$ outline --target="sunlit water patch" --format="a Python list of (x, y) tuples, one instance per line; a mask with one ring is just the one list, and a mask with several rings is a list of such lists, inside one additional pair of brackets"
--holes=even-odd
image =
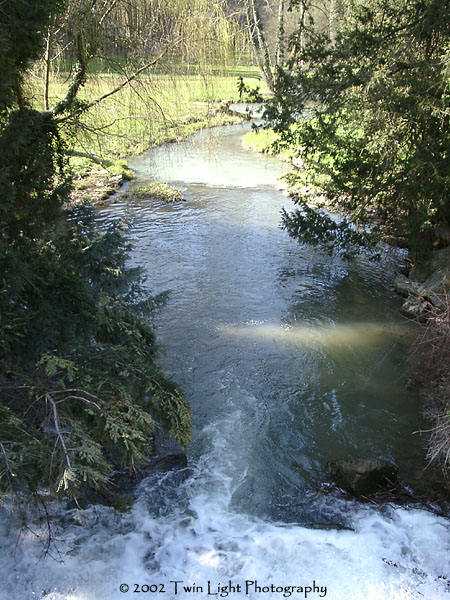
[[(130, 159), (129, 164), (142, 177), (155, 179), (172, 183), (180, 183), (185, 186), (191, 184), (201, 184), (213, 187), (226, 188), (234, 187), (243, 188), (259, 188), (266, 185), (276, 185), (277, 177), (286, 171), (287, 167), (271, 156), (261, 156), (253, 161), (251, 155), (237, 144), (235, 137), (223, 134), (230, 131), (230, 127), (212, 129), (202, 131), (192, 138), (180, 143), (157, 148), (143, 156)], [(241, 135), (246, 131), (250, 131), (251, 126), (247, 124), (235, 127), (234, 131), (239, 128)]]
[(370, 346), (375, 342), (386, 343), (388, 336), (401, 339), (412, 333), (400, 325), (369, 323), (359, 323), (343, 324), (338, 324), (302, 325), (296, 324), (295, 326), (262, 324), (258, 325), (247, 325), (242, 327), (224, 326), (220, 329), (225, 335), (255, 339), (267, 340), (272, 342), (299, 346), (304, 345), (317, 346), (327, 348), (331, 348), (343, 346), (360, 347)]

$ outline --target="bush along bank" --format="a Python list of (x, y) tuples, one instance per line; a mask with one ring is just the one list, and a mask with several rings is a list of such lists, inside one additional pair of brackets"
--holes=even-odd
[(424, 413), (430, 423), (428, 451), (428, 460), (441, 465), (446, 484), (450, 489), (450, 316), (450, 244), (437, 250), (429, 261), (421, 266), (412, 268), (408, 275), (399, 274), (395, 281), (395, 288), (405, 299), (401, 310), (404, 315), (421, 323), (421, 332), (412, 349), (411, 358), (415, 381), (419, 382), (423, 391), (425, 400)]

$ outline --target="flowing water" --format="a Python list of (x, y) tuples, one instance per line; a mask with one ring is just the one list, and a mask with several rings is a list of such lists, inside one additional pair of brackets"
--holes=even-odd
[[(291, 208), (290, 202), (276, 187), (276, 179), (287, 167), (275, 159), (242, 150), (239, 140), (248, 125), (203, 132), (185, 143), (155, 149), (130, 162), (142, 179), (154, 178), (176, 184), (184, 190), (187, 202), (170, 205), (143, 200), (132, 205), (136, 218), (133, 262), (145, 268), (150, 291), (166, 299), (152, 318), (163, 352), (161, 360), (166, 373), (182, 385), (192, 407), (195, 429), (188, 469), (149, 476), (140, 485), (132, 511), (120, 516), (107, 507), (91, 507), (84, 511), (58, 509), (55, 515), (51, 556), (42, 557), (45, 526), (36, 523), (32, 531), (24, 530), (17, 545), (18, 522), (1, 517), (1, 600), (113, 600), (139, 597), (212, 599), (221, 597), (275, 600), (284, 598), (377, 599), (439, 599), (447, 597), (450, 551), (448, 521), (422, 509), (393, 506), (379, 507), (343, 498), (337, 492), (325, 493), (326, 463), (341, 458), (372, 457), (388, 459), (400, 465), (400, 478), (412, 485), (423, 485), (423, 439), (412, 433), (421, 427), (418, 397), (405, 386), (405, 355), (411, 332), (398, 313), (399, 303), (390, 290), (397, 258), (387, 255), (380, 266), (362, 258), (350, 264), (297, 243), (279, 229), (281, 207)], [(106, 223), (120, 217), (130, 209), (119, 196), (99, 214)], [(170, 441), (162, 439), (161, 452), (176, 451)]]

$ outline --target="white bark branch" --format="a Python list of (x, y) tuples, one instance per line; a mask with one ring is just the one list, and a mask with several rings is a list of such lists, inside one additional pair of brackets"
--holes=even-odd
[(69, 469), (71, 468), (70, 458), (69, 457), (65, 441), (61, 431), (59, 419), (56, 404), (51, 395), (47, 392), (45, 395), (45, 399), (49, 402), (52, 408), (53, 415), (53, 419), (58, 440), (62, 448), (65, 458), (66, 463)]

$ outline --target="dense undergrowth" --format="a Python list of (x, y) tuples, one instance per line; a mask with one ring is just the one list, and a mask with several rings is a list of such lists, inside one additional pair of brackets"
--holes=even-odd
[(428, 452), (428, 457), (431, 462), (442, 465), (446, 483), (450, 488), (450, 297), (448, 293), (442, 296), (443, 308), (434, 310), (429, 316), (427, 322), (422, 326), (422, 330), (412, 349), (411, 360), (415, 375), (422, 387), (426, 399), (425, 414), (431, 425)]

